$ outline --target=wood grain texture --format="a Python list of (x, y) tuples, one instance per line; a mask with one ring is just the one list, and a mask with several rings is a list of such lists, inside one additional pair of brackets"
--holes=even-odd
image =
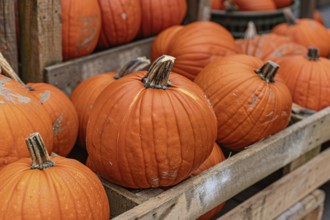
[(131, 43), (101, 52), (80, 58), (65, 62), (50, 66), (45, 68), (45, 78), (47, 82), (57, 87), (69, 95), (78, 84), (83, 80), (94, 75), (111, 71), (116, 72), (130, 60), (134, 59), (140, 56), (150, 57), (150, 52), (151, 44), (155, 38), (148, 38), (143, 40), (142, 40)]
[(317, 188), (329, 180), (330, 180), (330, 171), (329, 173), (330, 165), (329, 161), (330, 159), (330, 150), (327, 150), (322, 153), (307, 163), (286, 176), (282, 178), (253, 197), (251, 198), (222, 217), (221, 220), (240, 219), (244, 218), (245, 219), (262, 220), (266, 218), (272, 219), (282, 213), (289, 207), (296, 203)]
[(17, 46), (16, 35), (15, 12), (15, 1), (13, 0), (0, 0), (0, 47), (3, 54), (6, 59), (7, 59), (14, 71), (18, 73), (18, 59)]
[(49, 65), (62, 61), (62, 47), (61, 24), (61, 0), (18, 0), (19, 7), (20, 19), (20, 35), (25, 37), (20, 37), (20, 58), (22, 66), (21, 70), (23, 82), (37, 82), (44, 81), (44, 68)]
[(211, 5), (210, 0), (187, 0), (188, 5), (187, 18), (186, 22), (190, 23), (191, 22), (195, 21), (210, 20), (211, 14), (210, 3)]
[[(252, 185), (278, 169), (284, 166), (315, 147), (330, 139), (330, 135), (322, 131), (330, 129), (330, 107), (315, 114), (264, 140), (251, 146), (246, 150), (230, 158), (196, 177), (190, 179), (170, 189), (156, 197), (151, 199), (119, 216), (117, 219), (158, 219), (165, 218), (172, 219), (179, 216), (183, 219), (193, 219), (232, 197), (247, 187)], [(317, 184), (323, 181), (318, 178), (327, 178), (329, 173), (321, 175), (315, 180)], [(327, 164), (318, 172), (325, 172)], [(310, 178), (313, 182), (313, 178)]]

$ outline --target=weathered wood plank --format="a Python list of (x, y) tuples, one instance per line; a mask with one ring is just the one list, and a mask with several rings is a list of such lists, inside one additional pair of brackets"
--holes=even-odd
[(330, 156), (330, 149), (320, 154), (310, 161), (265, 189), (225, 215), (221, 217), (221, 220), (242, 219), (244, 216), (244, 219), (262, 220), (266, 218), (268, 219), (272, 219), (285, 211), (286, 209), (294, 204), (330, 179), (330, 162), (329, 164)]
[(25, 37), (20, 37), (20, 55), (22, 79), (26, 82), (44, 81), (44, 68), (49, 65), (62, 61), (62, 49), (61, 14), (61, 0), (18, 0), (19, 7), (20, 21), (20, 34)]
[[(320, 212), (324, 204), (325, 198), (325, 193), (321, 190), (316, 190), (310, 194), (300, 201), (298, 202), (288, 209), (283, 213), (274, 219), (275, 220), (299, 220), (308, 218), (313, 215), (319, 215)], [(317, 218), (312, 218), (313, 220), (317, 220)], [(321, 215), (322, 217), (322, 213), (321, 211)]]
[(322, 220), (324, 208), (323, 204), (322, 206), (319, 207), (312, 212), (302, 219), (300, 220)]
[(300, 13), (300, 17), (303, 18), (311, 18), (313, 17), (313, 13), (315, 9), (316, 5), (316, 0), (300, 0), (301, 2)]
[(199, 21), (210, 20), (211, 15), (210, 0), (187, 0), (188, 7), (186, 23), (187, 22)]
[[(262, 141), (253, 145), (246, 150), (237, 154), (214, 167), (170, 189), (156, 197), (151, 199), (119, 216), (118, 219), (160, 219), (164, 218), (171, 219), (179, 217), (183, 219), (193, 219), (232, 197), (244, 189), (252, 185), (278, 169), (286, 165), (292, 161), (320, 144), (329, 140), (330, 136), (327, 132), (321, 132), (330, 129), (330, 107), (317, 113)], [(321, 170), (326, 170), (323, 166)]]
[(16, 38), (15, 7), (15, 1), (13, 0), (0, 0), (0, 50), (9, 63), (16, 73), (18, 73), (18, 63), (17, 42)]
[(46, 80), (47, 82), (56, 86), (67, 94), (69, 95), (78, 84), (83, 80), (94, 75), (106, 72), (119, 70), (122, 65), (126, 64), (130, 60), (140, 56), (150, 57), (150, 53), (151, 45), (154, 39), (155, 38), (146, 38), (148, 39), (141, 40), (121, 46), (116, 47), (105, 51), (96, 53), (91, 55), (50, 66), (45, 68)]

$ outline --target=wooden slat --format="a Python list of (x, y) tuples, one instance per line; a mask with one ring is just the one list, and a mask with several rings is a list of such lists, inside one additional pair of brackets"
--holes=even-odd
[(210, 0), (187, 0), (188, 8), (186, 23), (187, 22), (199, 21), (210, 20), (211, 14), (210, 4)]
[(151, 199), (119, 216), (118, 219), (160, 219), (162, 218), (173, 219), (179, 216), (183, 219), (192, 219), (197, 217), (237, 194), (239, 192), (248, 187), (312, 149), (316, 146), (330, 139), (330, 134), (327, 132), (330, 128), (330, 107), (301, 121), (280, 132), (273, 136), (253, 145), (246, 150), (237, 154), (212, 168), (195, 177), (191, 178), (154, 198)]
[[(288, 209), (283, 213), (274, 219), (275, 220), (299, 220), (309, 218), (312, 216), (317, 215), (320, 217), (322, 216), (322, 212), (320, 212), (323, 208), (324, 203), (325, 199), (325, 193), (321, 190), (316, 190), (310, 194), (300, 201), (296, 203), (291, 207)], [(312, 218), (310, 219), (317, 220), (322, 218)]]
[(315, 9), (316, 5), (316, 0), (300, 0), (301, 2), (300, 13), (300, 17), (303, 18), (311, 18), (313, 17), (313, 13)]
[(151, 44), (155, 38), (146, 38), (148, 39), (141, 40), (111, 49), (80, 58), (68, 61), (58, 64), (46, 67), (45, 69), (46, 77), (47, 82), (56, 86), (67, 94), (69, 95), (78, 84), (83, 80), (94, 75), (101, 73), (112, 71), (116, 71), (120, 69), (120, 67), (127, 63), (127, 61), (133, 59), (137, 57), (142, 56), (150, 57), (150, 52)]
[(62, 61), (62, 47), (61, 24), (61, 0), (19, 0), (20, 28), (20, 49), (21, 71), (23, 81), (30, 82), (44, 81), (44, 70), (45, 66), (54, 64), (58, 62)]
[(312, 212), (302, 219), (300, 220), (322, 220), (324, 208), (324, 206), (321, 206), (319, 207)]
[(10, 64), (14, 71), (18, 73), (18, 58), (17, 47), (16, 34), (15, 11), (15, 1), (13, 0), (0, 0), (0, 49), (6, 59)]

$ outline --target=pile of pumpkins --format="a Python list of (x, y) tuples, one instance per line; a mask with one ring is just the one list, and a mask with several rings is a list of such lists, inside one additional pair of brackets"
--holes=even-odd
[[(330, 105), (330, 61), (323, 57), (330, 56), (330, 35), (324, 25), (309, 19), (296, 19), (288, 12), (288, 24), (277, 25), (270, 34), (256, 35), (250, 23), (245, 39), (235, 40), (227, 30), (218, 24), (207, 21), (194, 22), (185, 26), (174, 25), (161, 32), (153, 42), (151, 54), (152, 64), (148, 59), (140, 57), (130, 61), (117, 72), (100, 74), (83, 81), (69, 97), (53, 86), (45, 83), (23, 83), (0, 55), (1, 74), (0, 79), (0, 121), (2, 125), (0, 155), (0, 219), (25, 218), (49, 218), (60, 219), (70, 216), (77, 219), (109, 219), (110, 211), (107, 196), (95, 173), (113, 183), (129, 188), (147, 188), (172, 186), (226, 160), (219, 146), (235, 152), (242, 151), (257, 142), (284, 129), (289, 124), (292, 101), (306, 108), (318, 111)], [(77, 145), (88, 150), (87, 167), (74, 160), (65, 158), (71, 150), (77, 139)], [(199, 218), (208, 219), (221, 210), (224, 203)], [(54, 152), (62, 156), (49, 157), (47, 152)]]

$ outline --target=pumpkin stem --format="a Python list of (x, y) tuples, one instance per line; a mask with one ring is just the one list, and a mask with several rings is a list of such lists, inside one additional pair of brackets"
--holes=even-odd
[(55, 162), (51, 161), (46, 148), (44, 142), (42, 138), (38, 132), (34, 133), (32, 133), (26, 140), (26, 142), (32, 161), (31, 169), (38, 169), (42, 170), (46, 168), (51, 167), (55, 165)]
[(237, 11), (239, 10), (239, 6), (236, 4), (231, 0), (224, 0), (223, 4), (226, 11)]
[(319, 60), (318, 48), (311, 47), (309, 48), (308, 49), (308, 53), (306, 57), (308, 60), (312, 60), (315, 61)]
[(270, 82), (274, 82), (274, 78), (279, 68), (279, 65), (276, 63), (271, 61), (267, 61), (260, 69), (255, 70), (256, 73), (263, 79), (268, 83)]
[(296, 19), (291, 9), (289, 8), (285, 8), (284, 10), (283, 8), (283, 13), (288, 25), (295, 25), (297, 23), (296, 20)]
[(8, 62), (4, 57), (2, 53), (0, 51), (0, 73), (18, 82), (28, 89), (30, 91), (34, 90), (33, 89), (25, 84), (16, 73), (12, 68)]
[(142, 82), (143, 82), (145, 87), (147, 88), (164, 89), (164, 90), (168, 88), (168, 86), (171, 86), (171, 84), (168, 79), (169, 79), (169, 75), (173, 67), (175, 58), (171, 56), (165, 55), (161, 55), (157, 60), (153, 62), (144, 78), (142, 78)]
[(247, 27), (247, 28), (244, 35), (244, 39), (248, 39), (246, 40), (253, 39), (255, 36), (256, 38), (257, 32), (256, 27), (254, 23), (255, 22), (249, 21)]
[(127, 63), (119, 70), (117, 75), (113, 77), (115, 78), (113, 79), (117, 79), (121, 78), (126, 75), (130, 73), (136, 72), (142, 70), (150, 64), (150, 60), (145, 57), (137, 57), (137, 58), (132, 60)]

